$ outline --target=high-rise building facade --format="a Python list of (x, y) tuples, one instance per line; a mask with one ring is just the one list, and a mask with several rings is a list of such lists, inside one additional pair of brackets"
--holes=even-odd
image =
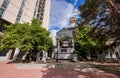
[(22, 23), (26, 22), (30, 22), (33, 18), (37, 18), (42, 21), (42, 26), (46, 28), (47, 30), (48, 28), (49, 21), (49, 17), (50, 11), (49, 13), (50, 9), (50, 0), (0, 0), (0, 31), (2, 28), (2, 24), (5, 23), (10, 24), (14, 24), (16, 22)]
[(42, 26), (46, 28), (47, 30), (49, 25), (50, 9), (51, 1), (52, 0), (38, 0), (36, 9), (35, 16), (34, 17), (40, 20), (41, 20), (42, 24)]
[(21, 22), (19, 23), (27, 22), (31, 21), (32, 18), (33, 20), (34, 12), (36, 5), (37, 0), (32, 1), (34, 0), (1, 0), (0, 3), (0, 18), (10, 23)]

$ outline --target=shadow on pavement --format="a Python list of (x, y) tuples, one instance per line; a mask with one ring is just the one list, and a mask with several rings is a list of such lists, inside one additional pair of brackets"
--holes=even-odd
[(88, 72), (78, 71), (66, 69), (61, 69), (57, 68), (59, 69), (52, 69), (42, 70), (41, 72), (43, 73), (43, 77), (41, 78), (120, 78), (116, 76), (115, 75), (103, 72), (102, 73), (100, 72)]
[(88, 63), (89, 65), (103, 71), (107, 73), (114, 74), (118, 76), (119, 76), (119, 78), (120, 78), (120, 67), (120, 63), (99, 63), (95, 62), (97, 63), (90, 63), (92, 62)]
[(102, 66), (100, 65), (96, 65), (94, 66), (101, 70), (105, 71), (107, 73), (114, 74), (120, 77), (120, 69), (115, 69), (113, 65), (113, 67)]

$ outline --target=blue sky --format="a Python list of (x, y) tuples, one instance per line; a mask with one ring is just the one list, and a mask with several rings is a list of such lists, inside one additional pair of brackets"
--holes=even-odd
[(76, 14), (78, 13), (74, 13), (72, 12), (77, 11), (78, 6), (83, 3), (84, 3), (84, 0), (51, 0), (51, 4), (50, 17), (49, 29), (51, 33), (51, 36), (55, 36), (56, 32), (62, 28), (64, 27), (68, 27), (69, 25), (69, 18), (73, 16), (77, 17), (78, 19), (78, 14), (80, 13)]

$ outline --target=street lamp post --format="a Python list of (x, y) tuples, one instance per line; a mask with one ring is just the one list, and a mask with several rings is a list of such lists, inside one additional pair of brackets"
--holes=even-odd
[(56, 58), (56, 62), (58, 62), (58, 58), (59, 46), (59, 38), (58, 37), (56, 38), (57, 42), (57, 51)]

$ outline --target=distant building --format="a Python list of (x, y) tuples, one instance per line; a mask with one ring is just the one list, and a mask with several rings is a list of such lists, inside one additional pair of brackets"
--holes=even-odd
[(49, 21), (50, 1), (52, 0), (0, 0), (0, 30), (4, 29), (2, 27), (3, 23), (10, 24), (14, 24), (16, 22), (22, 23), (26, 22), (30, 22), (33, 18), (37, 18), (42, 21), (42, 26), (46, 28), (47, 30), (48, 28)]
[(70, 18), (70, 27), (66, 28), (62, 28), (61, 30), (57, 32), (56, 36), (58, 37), (56, 37), (57, 43), (57, 52), (55, 52), (55, 58), (60, 59), (73, 59), (74, 55), (74, 49), (75, 51), (74, 47), (75, 48), (74, 42), (76, 34), (76, 22), (75, 18)]

